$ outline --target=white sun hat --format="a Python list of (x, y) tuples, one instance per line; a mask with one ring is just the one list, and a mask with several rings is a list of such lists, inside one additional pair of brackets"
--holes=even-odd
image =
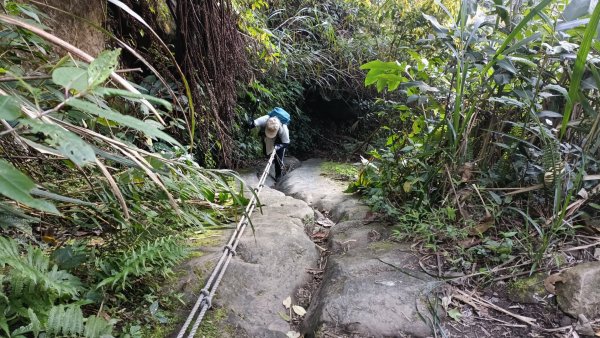
[(281, 123), (277, 117), (272, 117), (268, 119), (266, 123), (265, 134), (267, 138), (273, 138), (276, 136), (281, 125)]

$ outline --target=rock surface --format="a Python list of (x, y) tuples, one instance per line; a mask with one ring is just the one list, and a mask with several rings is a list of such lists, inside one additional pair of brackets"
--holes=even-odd
[[(278, 313), (285, 312), (282, 302), (287, 296), (293, 296), (298, 288), (307, 283), (311, 276), (304, 270), (316, 266), (319, 256), (314, 244), (304, 232), (305, 223), (313, 223), (314, 211), (305, 202), (288, 196), (267, 186), (275, 184), (270, 177), (260, 195), (260, 208), (256, 208), (251, 218), (254, 230), (249, 226), (240, 240), (235, 256), (231, 261), (213, 300), (214, 309), (226, 315), (217, 323), (212, 323), (220, 333), (219, 337), (285, 337), (292, 329), (289, 323)], [(217, 237), (220, 247), (201, 247), (202, 255), (187, 262), (182, 268), (189, 272), (177, 289), (187, 294), (187, 304), (193, 304), (212, 269), (221, 256), (223, 246), (230, 238), (231, 230)], [(250, 171), (241, 175), (249, 187), (255, 187), (258, 183), (256, 172)], [(207, 318), (204, 322), (211, 320)]]
[(557, 298), (558, 304), (562, 311), (576, 318), (580, 315), (584, 315), (588, 318), (598, 318), (600, 314), (600, 262), (588, 262), (570, 268), (560, 273), (554, 285)]
[[(369, 209), (354, 196), (343, 193), (346, 184), (322, 176), (320, 160), (309, 160), (285, 176), (277, 186), (284, 193), (265, 187), (260, 195), (262, 213), (257, 209), (251, 217), (255, 232), (248, 228), (213, 300), (214, 309), (209, 312), (206, 322), (216, 326), (220, 337), (286, 337), (289, 331), (301, 330), (305, 337), (328, 337), (332, 335), (346, 337), (426, 337), (431, 335), (431, 328), (421, 319), (430, 317), (426, 302), (429, 291), (440, 283), (420, 272), (417, 259), (408, 246), (389, 241), (390, 227), (368, 220)], [(308, 284), (314, 282), (306, 269), (317, 270), (320, 253), (306, 234), (314, 225), (315, 216), (326, 225), (320, 227), (320, 231), (326, 230), (329, 235), (328, 246), (331, 253), (323, 267), (323, 284), (309, 297), (311, 302), (300, 328), (291, 326), (284, 318), (286, 313), (281, 301), (292, 295), (292, 304), (298, 304), (294, 296)], [(202, 255), (186, 263), (183, 268), (188, 270), (188, 277), (174, 290), (188, 293), (187, 303), (192, 305), (222, 251), (222, 245), (201, 247)], [(258, 183), (256, 171), (240, 174), (252, 188)], [(215, 240), (223, 244), (229, 239), (230, 233), (223, 233)], [(211, 313), (222, 313), (219, 320), (212, 320)]]
[(304, 161), (301, 167), (292, 172), (281, 182), (279, 189), (287, 194), (304, 200), (315, 208), (328, 213), (334, 222), (339, 222), (331, 228), (329, 242), (332, 253), (328, 258), (320, 290), (313, 296), (303, 328), (307, 336), (321, 337), (328, 333), (361, 337), (403, 336), (426, 337), (431, 335), (431, 328), (420, 318), (429, 316), (425, 300), (430, 290), (439, 284), (429, 276), (422, 274), (418, 268), (418, 260), (411, 252), (409, 246), (387, 241), (390, 231), (387, 226), (375, 223), (364, 224), (369, 209), (354, 196), (343, 193), (346, 184), (334, 181), (322, 175), (321, 168), (321, 161), (317, 160)]

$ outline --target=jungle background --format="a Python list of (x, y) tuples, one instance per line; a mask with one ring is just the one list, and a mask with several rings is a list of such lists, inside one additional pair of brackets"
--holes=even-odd
[[(600, 146), (598, 27), (600, 8), (590, 1), (512, 0), (459, 1), (349, 0), (234, 0), (197, 2), (188, 0), (1, 1), (0, 23), (0, 275), (0, 332), (7, 337), (45, 336), (130, 337), (165, 336), (176, 320), (174, 310), (183, 304), (177, 295), (163, 293), (160, 285), (173, 276), (172, 267), (188, 256), (186, 237), (234, 220), (248, 201), (235, 170), (261, 158), (259, 138), (245, 129), (246, 122), (279, 105), (292, 114), (290, 154), (302, 159), (317, 156), (357, 164), (342, 172), (353, 179), (347, 191), (360, 193), (380, 218), (389, 220), (398, 241), (412, 241), (416, 250), (441, 260), (447, 273), (471, 274), (470, 287), (483, 287), (492, 281), (494, 269), (513, 267), (515, 275), (557, 269), (570, 263), (559, 249), (566, 244), (593, 249), (599, 234)], [(580, 250), (578, 261), (593, 260), (593, 250)]]

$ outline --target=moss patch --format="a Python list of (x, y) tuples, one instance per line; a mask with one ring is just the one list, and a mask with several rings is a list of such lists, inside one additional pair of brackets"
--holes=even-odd
[(521, 303), (530, 303), (528, 304), (538, 303), (541, 299), (547, 295), (547, 291), (545, 290), (544, 283), (545, 276), (539, 273), (528, 277), (515, 280), (508, 285), (507, 294), (509, 299), (514, 302)]
[(386, 252), (391, 250), (395, 248), (397, 244), (393, 242), (389, 241), (380, 241), (376, 242), (373, 242), (368, 244), (368, 248), (373, 251), (376, 252)]
[(223, 331), (231, 333), (231, 330), (225, 322), (225, 319), (227, 315), (227, 312), (225, 308), (213, 308), (207, 312), (205, 317), (202, 322), (195, 336), (196, 337), (215, 338), (223, 336)]
[(185, 235), (188, 241), (189, 246), (193, 248), (202, 247), (215, 247), (223, 245), (225, 241), (223, 237), (224, 237), (224, 232), (221, 230), (212, 230), (208, 229), (206, 230), (189, 232)]
[(328, 177), (339, 180), (345, 181), (349, 181), (353, 180), (357, 177), (358, 173), (358, 169), (354, 166), (350, 164), (346, 163), (326, 162), (321, 163), (321, 170), (322, 174)]

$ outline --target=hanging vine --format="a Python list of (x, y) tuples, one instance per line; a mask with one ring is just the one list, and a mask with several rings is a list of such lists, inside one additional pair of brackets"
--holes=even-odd
[(236, 81), (246, 78), (248, 70), (243, 38), (237, 29), (237, 19), (230, 1), (198, 1), (177, 1), (173, 9), (177, 24), (176, 56), (192, 88), (196, 112), (196, 121), (195, 126), (198, 143), (198, 160), (206, 166), (218, 164), (230, 167), (232, 163), (233, 140), (232, 135), (236, 97)]

